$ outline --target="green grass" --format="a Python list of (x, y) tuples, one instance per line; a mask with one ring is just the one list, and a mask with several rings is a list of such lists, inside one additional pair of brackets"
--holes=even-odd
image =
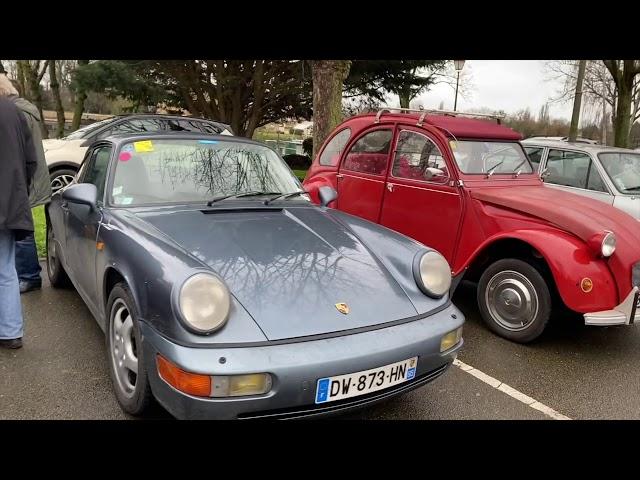
[(32, 210), (34, 224), (35, 236), (38, 254), (39, 257), (42, 258), (46, 256), (46, 223), (44, 210), (44, 206), (38, 206)]
[(307, 170), (301, 170), (293, 169), (294, 174), (301, 180), (299, 181), (303, 181), (307, 172)]

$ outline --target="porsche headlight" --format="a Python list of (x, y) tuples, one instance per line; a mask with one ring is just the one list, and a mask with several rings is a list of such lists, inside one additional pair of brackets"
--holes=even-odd
[(439, 298), (446, 294), (449, 290), (451, 285), (451, 272), (450, 267), (446, 259), (439, 253), (435, 251), (428, 251), (422, 254), (418, 254), (414, 262), (414, 275), (419, 288), (426, 294), (434, 298)]
[(603, 257), (610, 257), (615, 252), (616, 246), (616, 239), (615, 234), (611, 232), (607, 232), (602, 241), (601, 248), (601, 252)]
[(227, 319), (230, 308), (230, 293), (225, 284), (218, 277), (205, 273), (197, 273), (186, 280), (180, 289), (178, 302), (181, 315), (184, 321), (190, 329), (199, 334), (209, 334), (223, 326)]

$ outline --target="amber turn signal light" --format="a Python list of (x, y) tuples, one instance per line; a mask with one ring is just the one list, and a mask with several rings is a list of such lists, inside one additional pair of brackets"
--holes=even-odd
[(161, 378), (176, 389), (187, 394), (196, 396), (207, 397), (211, 395), (211, 376), (190, 373), (181, 369), (160, 355), (157, 355), (157, 366), (158, 372)]

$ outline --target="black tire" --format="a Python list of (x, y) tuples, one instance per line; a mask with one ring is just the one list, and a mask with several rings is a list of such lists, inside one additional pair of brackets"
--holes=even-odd
[(55, 288), (64, 288), (69, 287), (71, 283), (69, 277), (64, 269), (56, 252), (57, 250), (55, 244), (53, 243), (54, 233), (52, 228), (47, 220), (46, 234), (46, 250), (47, 254), (46, 261), (46, 265), (47, 273), (51, 286)]
[(525, 343), (533, 341), (543, 333), (549, 320), (552, 308), (552, 301), (549, 287), (540, 271), (531, 264), (519, 259), (501, 259), (491, 264), (483, 273), (478, 284), (477, 299), (481, 316), (486, 325), (495, 333), (514, 342)]
[[(142, 415), (149, 405), (152, 399), (152, 394), (144, 362), (143, 349), (139, 327), (137, 307), (127, 284), (122, 282), (116, 285), (110, 293), (106, 308), (107, 324), (105, 339), (107, 359), (110, 375), (113, 383), (115, 395), (121, 407), (126, 413), (136, 416)], [(128, 390), (127, 386), (131, 387), (132, 370), (127, 379), (123, 381), (118, 376), (122, 369), (116, 371), (116, 355), (112, 349), (112, 335), (114, 335), (114, 325), (116, 315), (124, 304), (126, 311), (121, 316), (127, 313), (131, 317), (132, 325), (130, 332), (134, 341), (133, 353), (137, 359), (137, 371), (134, 388)]]
[(77, 170), (70, 167), (64, 167), (50, 171), (50, 179), (52, 191), (54, 193), (62, 187), (66, 186), (69, 182), (70, 178), (71, 177), (75, 178)]

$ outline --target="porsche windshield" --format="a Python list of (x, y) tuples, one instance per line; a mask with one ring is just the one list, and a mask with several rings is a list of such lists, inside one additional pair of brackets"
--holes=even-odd
[(503, 142), (463, 140), (457, 141), (452, 140), (450, 143), (457, 165), (464, 174), (484, 174), (488, 175), (499, 174), (528, 174), (534, 171), (520, 144), (516, 142)]
[(607, 173), (615, 185), (617, 189), (623, 193), (632, 194), (637, 194), (640, 190), (640, 154), (634, 153), (617, 153), (600, 153), (598, 156)]
[(112, 204), (120, 205), (157, 204), (195, 202), (206, 202), (220, 197), (240, 195), (241, 196), (296, 192), (302, 190), (298, 180), (275, 152), (261, 145), (234, 141), (204, 140), (154, 139), (125, 143), (117, 155), (111, 193)]

